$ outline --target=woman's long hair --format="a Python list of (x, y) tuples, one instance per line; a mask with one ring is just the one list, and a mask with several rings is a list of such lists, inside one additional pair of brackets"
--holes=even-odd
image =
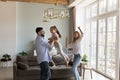
[(62, 37), (56, 26), (51, 26), (50, 29), (51, 31), (52, 29), (56, 30), (57, 33), (60, 39)]
[[(73, 36), (73, 42), (77, 42), (75, 41), (78, 40), (80, 37), (80, 33), (77, 31), (75, 31)], [(78, 34), (78, 37), (76, 38), (74, 36), (76, 34)]]

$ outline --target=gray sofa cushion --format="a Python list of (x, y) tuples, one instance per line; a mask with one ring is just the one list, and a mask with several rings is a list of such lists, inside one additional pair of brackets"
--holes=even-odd
[(22, 62), (18, 62), (18, 64), (17, 62), (18, 68), (25, 70), (29, 69), (29, 65), (27, 65), (27, 64)]
[(17, 56), (17, 63), (20, 62), (21, 62), (29, 66), (38, 66), (38, 65), (37, 61), (36, 56)]
[[(56, 65), (66, 65), (66, 63), (64, 59), (61, 55), (54, 55), (56, 56), (52, 56), (52, 58)], [(68, 56), (70, 60), (69, 64), (70, 62), (70, 66), (73, 62), (73, 55), (72, 54), (68, 54)]]
[(60, 55), (54, 55), (56, 56), (52, 56), (52, 58), (55, 64), (58, 65), (65, 65), (65, 61), (63, 57)]
[(17, 60), (16, 58), (17, 62), (21, 62), (27, 64), (28, 64), (28, 56), (17, 56)]
[(37, 66), (32, 67), (34, 66), (30, 67), (26, 70), (20, 69), (18, 69), (18, 71), (17, 75), (22, 76), (30, 76), (33, 75), (31, 76), (36, 75), (40, 75), (40, 68), (41, 67)]
[(38, 65), (36, 56), (28, 56), (28, 65), (31, 66), (39, 66), (39, 63)]

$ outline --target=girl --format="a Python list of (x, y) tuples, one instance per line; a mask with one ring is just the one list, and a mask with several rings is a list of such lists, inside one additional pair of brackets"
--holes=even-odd
[[(53, 40), (54, 40), (54, 44), (57, 49), (57, 50), (64, 59), (66, 63), (66, 66), (68, 66), (69, 61), (69, 57), (63, 52), (61, 43), (59, 42), (59, 38), (61, 38), (61, 35), (58, 30), (56, 26), (51, 26), (50, 29), (50, 33), (51, 31), (52, 35), (48, 40), (52, 41)], [(53, 62), (54, 67), (55, 65), (55, 63)]]
[(80, 28), (79, 26), (78, 28), (80, 32), (76, 31), (73, 33), (73, 42), (67, 46), (69, 47), (67, 48), (72, 48), (73, 49), (74, 57), (72, 70), (75, 78), (75, 80), (80, 80), (79, 72), (78, 72), (77, 68), (80, 63), (81, 59), (81, 47), (80, 43), (83, 37), (83, 33), (81, 29)]

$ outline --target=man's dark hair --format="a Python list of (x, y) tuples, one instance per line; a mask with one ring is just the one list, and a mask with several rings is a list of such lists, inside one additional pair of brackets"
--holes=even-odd
[(37, 27), (36, 29), (36, 33), (37, 33), (43, 29), (42, 27)]

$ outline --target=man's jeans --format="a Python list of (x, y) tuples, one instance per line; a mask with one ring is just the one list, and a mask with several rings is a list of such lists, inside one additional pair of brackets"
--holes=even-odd
[(41, 73), (40, 80), (49, 80), (51, 76), (51, 72), (49, 67), (49, 63), (46, 61), (42, 62), (40, 65), (41, 71), (40, 75)]
[(77, 67), (79, 66), (81, 59), (81, 57), (79, 53), (78, 55), (74, 55), (74, 60), (72, 69), (75, 79), (73, 80), (80, 80), (79, 72), (78, 71)]

